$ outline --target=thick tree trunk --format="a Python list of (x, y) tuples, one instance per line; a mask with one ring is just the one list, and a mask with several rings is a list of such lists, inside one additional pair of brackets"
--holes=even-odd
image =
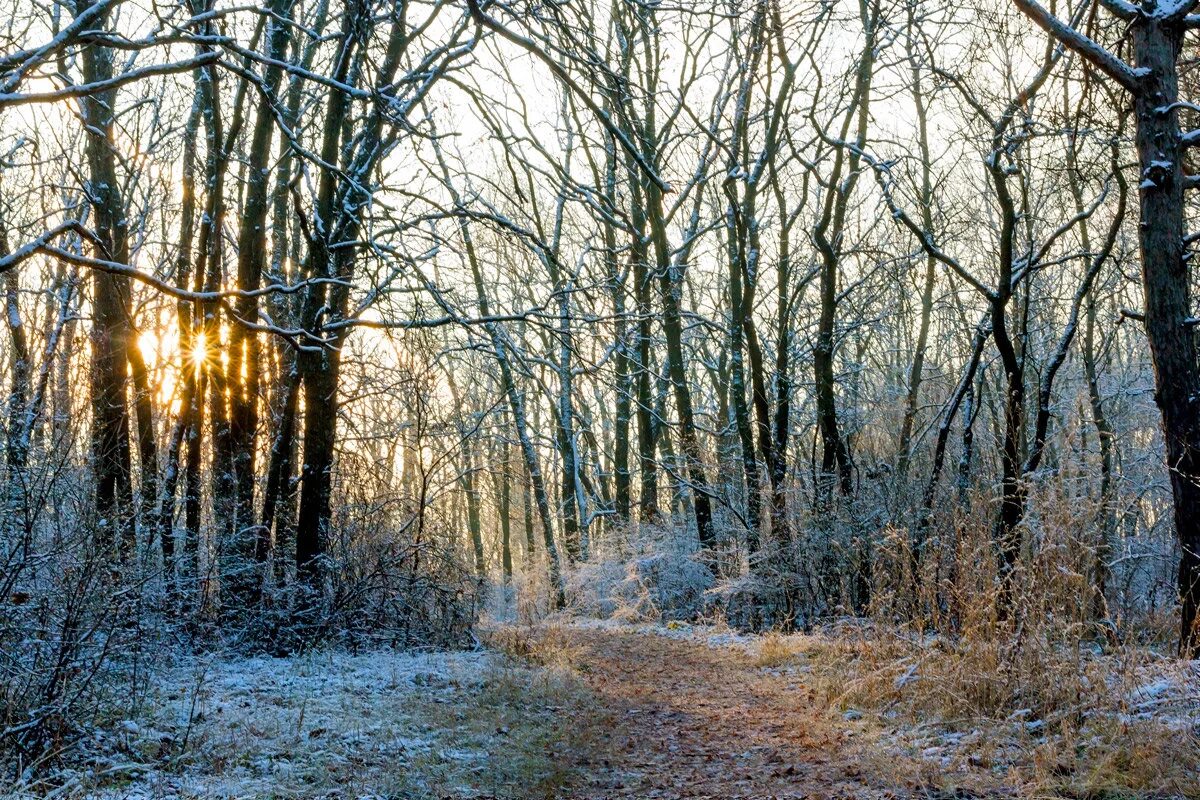
[[(4, 314), (11, 344), (11, 368), (9, 394), (6, 405), (7, 426), (5, 459), (9, 481), (16, 482), (18, 473), (23, 472), (28, 460), (28, 440), (22, 434), (30, 397), (32, 364), (30, 350), (20, 308), (18, 271), (14, 269), (4, 273)], [(6, 226), (4, 220), (0, 219), (0, 258), (8, 256), (10, 251)]]
[[(297, 579), (312, 596), (321, 589), (322, 560), (328, 549), (332, 485), (338, 411), (339, 341), (331, 346), (304, 350), (298, 355), (297, 364), (304, 395), (303, 457), (300, 471), (301, 489), (297, 522), (295, 557)], [(326, 281), (338, 276), (338, 258), (330, 251), (343, 211), (336, 206), (339, 177), (327, 169), (321, 173), (314, 210), (315, 230), (306, 265), (308, 278)], [(325, 164), (341, 164), (342, 137), (351, 104), (348, 93), (331, 88), (327, 99), (320, 152)], [(326, 282), (311, 286), (305, 300), (301, 321), (304, 330), (320, 333), (325, 320), (338, 321), (345, 313), (345, 307), (339, 309)], [(351, 70), (360, 31), (360, 10), (349, 11), (344, 15), (340, 46), (332, 72), (333, 79), (340, 83), (345, 81)]]
[(511, 536), (511, 475), (508, 446), (504, 444), (497, 449), (499, 472), (493, 472), (497, 497), (497, 513), (499, 520), (501, 539), (501, 562), (505, 587), (511, 584), (513, 573), (513, 566)]
[(820, 258), (819, 293), (820, 309), (813, 353), (813, 367), (817, 422), (822, 444), (821, 472), (818, 489), (819, 504), (829, 503), (833, 481), (843, 497), (853, 494), (853, 464), (848, 444), (839, 424), (836, 397), (836, 380), (834, 371), (837, 302), (844, 234), (849, 201), (858, 178), (862, 151), (866, 143), (876, 54), (875, 50), (879, 12), (878, 4), (872, 5), (862, 0), (859, 13), (865, 39), (856, 66), (854, 91), (838, 134), (838, 142), (848, 142), (852, 126), (854, 130), (853, 147), (838, 145), (833, 169), (828, 180), (822, 215), (812, 233)]
[(1099, 508), (1100, 523), (1095, 546), (1095, 560), (1093, 580), (1093, 601), (1091, 609), (1094, 620), (1105, 620), (1109, 618), (1107, 598), (1110, 570), (1109, 563), (1116, 531), (1116, 515), (1114, 505), (1114, 453), (1115, 433), (1105, 409), (1098, 376), (1096, 339), (1097, 305), (1094, 289), (1088, 296), (1085, 329), (1082, 347), (1082, 356), (1091, 412), (1099, 443), (1100, 453)]
[(1005, 374), (1004, 397), (1004, 427), (1000, 453), (1001, 469), (1001, 497), (999, 511), (993, 529), (993, 539), (998, 549), (1001, 592), (998, 602), (998, 609), (1002, 616), (1007, 613), (1011, 600), (1013, 574), (1022, 544), (1018, 526), (1024, 514), (1027, 489), (1021, 469), (1021, 445), (1025, 420), (1025, 395), (1023, 359), (1016, 355), (1016, 350), (1008, 335), (1003, 307), (998, 300), (993, 306), (992, 317), (993, 334)]
[(729, 248), (729, 282), (731, 315), (729, 323), (729, 365), (730, 377), (729, 394), (739, 441), (743, 476), (746, 494), (748, 549), (752, 555), (759, 548), (761, 517), (761, 499), (760, 476), (747, 400), (747, 390), (744, 365), (745, 312), (742, 282), (743, 269), (739, 262), (737, 245), (732, 241), (737, 234), (731, 234)]
[(527, 569), (532, 566), (536, 552), (535, 525), (534, 527), (532, 492), (532, 481), (527, 469), (522, 484), (522, 501), (525, 559), (525, 565)]
[[(741, 451), (742, 469), (746, 491), (748, 549), (752, 555), (758, 550), (761, 532), (761, 498), (760, 473), (747, 400), (745, 353), (748, 343), (754, 347), (751, 354), (755, 404), (760, 449), (767, 455), (766, 461), (769, 471), (771, 439), (764, 423), (766, 408), (759, 408), (759, 400), (766, 401), (762, 391), (762, 360), (753, 329), (753, 298), (758, 259), (756, 205), (757, 181), (753, 172), (757, 165), (749, 163), (749, 116), (754, 87), (765, 44), (764, 32), (766, 4), (756, 3), (748, 37), (747, 51), (738, 65), (740, 76), (733, 118), (727, 176), (722, 185), (726, 198), (725, 218), (728, 282), (730, 305), (729, 336), (730, 395)], [(738, 188), (743, 181), (746, 185), (741, 198)]]
[(1200, 605), (1200, 479), (1200, 389), (1194, 331), (1189, 321), (1192, 315), (1188, 266), (1184, 252), (1184, 176), (1182, 168), (1183, 145), (1175, 105), (1178, 99), (1177, 65), (1182, 45), (1183, 25), (1150, 15), (1133, 25), (1133, 42), (1136, 65), (1144, 72), (1142, 90), (1135, 95), (1136, 141), (1141, 172), (1139, 241), (1142, 255), (1146, 329), (1154, 365), (1157, 404), (1161, 410), (1166, 457), (1173, 494), (1175, 526), (1180, 548), (1178, 590), (1181, 606), (1180, 653), (1188, 658), (1200, 657), (1200, 630), (1196, 616)]
[(580, 516), (584, 509), (580, 500), (578, 473), (580, 469), (572, 393), (573, 382), (571, 356), (573, 348), (570, 324), (570, 287), (556, 280), (560, 306), (557, 336), (558, 350), (556, 364), (559, 385), (557, 414), (558, 418), (555, 433), (561, 468), (559, 486), (563, 540), (570, 561), (587, 560), (586, 534), (580, 523)]
[(1042, 27), (1097, 66), (1133, 95), (1139, 168), (1140, 220), (1138, 232), (1142, 261), (1145, 326), (1154, 366), (1157, 404), (1160, 408), (1166, 456), (1173, 496), (1173, 513), (1180, 550), (1177, 585), (1181, 609), (1179, 651), (1185, 658), (1200, 658), (1200, 513), (1200, 389), (1200, 382), (1190, 296), (1190, 278), (1184, 243), (1184, 141), (1178, 122), (1178, 74), (1184, 36), (1194, 17), (1188, 14), (1196, 4), (1149, 0), (1141, 5), (1109, 4), (1110, 10), (1128, 19), (1136, 71), (1032, 0), (1016, 0), (1018, 7)]
[[(776, 541), (785, 546), (790, 542), (792, 534), (787, 505), (787, 483), (792, 394), (791, 362), (793, 289), (791, 247), (791, 232), (798, 215), (790, 215), (781, 220), (778, 236), (778, 255), (776, 297), (776, 346), (773, 381), (774, 409), (771, 432), (773, 461), (769, 473), (772, 489), (772, 528)], [(777, 185), (774, 192), (779, 209), (786, 208), (784, 190)]]
[[(5, 468), (2, 474), (3, 483), (0, 487), (0, 553), (12, 554), (17, 541), (22, 519), (28, 519), (25, 498), (28, 482), (25, 472), (29, 456), (29, 437), (25, 430), (30, 404), (32, 361), (19, 301), (19, 272), (13, 268), (3, 274), (4, 294), (4, 315), (11, 345), (11, 367), (9, 392), (6, 405), (5, 452)], [(0, 259), (10, 254), (6, 222), (0, 217)]]
[(321, 561), (328, 551), (331, 514), (332, 476), (336, 446), (336, 424), (338, 413), (338, 378), (341, 361), (336, 353), (324, 350), (320, 353), (302, 357), (302, 385), (304, 393), (303, 461), (300, 473), (301, 489), (298, 513), (295, 552), (297, 579), (310, 590), (318, 590), (323, 569)]
[(970, 512), (970, 478), (974, 452), (974, 424), (980, 405), (975, 384), (971, 383), (965, 387), (966, 391), (963, 398), (963, 421), (960, 439), (960, 450), (955, 477), (956, 500), (960, 513)]
[(827, 502), (830, 491), (830, 482), (834, 480), (842, 496), (852, 495), (852, 464), (847, 446), (838, 422), (835, 393), (836, 381), (833, 367), (834, 355), (834, 329), (836, 305), (837, 259), (831, 258), (825, 261), (820, 278), (820, 290), (821, 304), (816, 341), (813, 351), (813, 363), (818, 431), (822, 442), (822, 452), (818, 493), (822, 503)]
[(268, 460), (268, 468), (263, 495), (263, 505), (260, 520), (261, 529), (256, 541), (255, 561), (272, 561), (276, 585), (282, 584), (284, 579), (284, 559), (291, 544), (288, 535), (290, 519), (280, 512), (291, 492), (292, 467), (299, 402), (301, 390), (298, 372), (293, 364), (290, 375), (284, 380), (283, 395), (276, 431)]
[(184, 473), (184, 541), (185, 565), (182, 571), (188, 583), (185, 589), (189, 607), (195, 609), (198, 605), (198, 594), (200, 586), (200, 539), (202, 520), (202, 474), (204, 407), (202, 400), (207, 384), (204, 371), (198, 368), (191, 368), (194, 389), (187, 392), (188, 405), (185, 410), (186, 449)]
[(127, 353), (129, 373), (133, 383), (133, 402), (137, 427), (137, 443), (139, 458), (139, 468), (138, 514), (149, 543), (159, 530), (157, 517), (158, 489), (158, 451), (154, 427), (153, 404), (154, 391), (143, 355), (135, 337), (131, 337), (131, 343)]
[(631, 191), (633, 225), (635, 240), (631, 248), (635, 299), (636, 339), (635, 371), (639, 477), (639, 519), (644, 523), (654, 523), (658, 521), (659, 510), (657, 462), (655, 456), (655, 430), (656, 422), (653, 418), (652, 365), (651, 348), (652, 344), (651, 275), (648, 262), (649, 256), (646, 244), (646, 223), (643, 194), (640, 188), (634, 187)]
[[(630, 463), (630, 430), (633, 413), (631, 371), (633, 364), (629, 351), (629, 328), (626, 318), (626, 283), (617, 258), (617, 228), (612, 221), (604, 221), (605, 263), (613, 305), (615, 348), (614, 358), (615, 374), (615, 403), (613, 440), (614, 508), (616, 523), (621, 524), (629, 521), (632, 509), (632, 487)], [(616, 155), (616, 144), (610, 137), (606, 142), (604, 183), (606, 201), (615, 209), (617, 200), (616, 183), (617, 160)]]

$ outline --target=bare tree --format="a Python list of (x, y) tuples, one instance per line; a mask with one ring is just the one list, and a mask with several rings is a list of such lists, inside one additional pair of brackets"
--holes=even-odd
[(1200, 499), (1200, 416), (1196, 408), (1200, 379), (1191, 321), (1190, 278), (1185, 257), (1184, 192), (1188, 183), (1183, 170), (1183, 158), (1194, 137), (1180, 129), (1180, 111), (1190, 107), (1178, 98), (1179, 66), (1185, 34), (1199, 23), (1191, 14), (1197, 3), (1160, 0), (1137, 5), (1119, 0), (1107, 0), (1101, 5), (1128, 25), (1133, 48), (1133, 67), (1081, 32), (1075, 19), (1065, 23), (1035, 0), (1015, 0), (1016, 6), (1058, 41), (1075, 52), (1131, 95), (1133, 99), (1139, 167), (1140, 220), (1139, 241), (1141, 250), (1146, 332), (1155, 366), (1156, 400), (1160, 408), (1174, 503), (1174, 520), (1180, 548), (1178, 587), (1181, 610), (1179, 652), (1190, 659), (1200, 656), (1200, 627), (1196, 624), (1200, 603), (1200, 523), (1193, 511)]

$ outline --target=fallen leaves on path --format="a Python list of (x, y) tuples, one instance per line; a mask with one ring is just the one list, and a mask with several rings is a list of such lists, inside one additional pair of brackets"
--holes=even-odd
[(609, 720), (594, 762), (586, 765), (586, 780), (570, 795), (575, 798), (724, 798), (785, 799), (883, 798), (896, 797), (862, 772), (856, 761), (851, 727), (818, 703), (800, 675), (760, 669), (748, 653), (729, 647), (710, 647), (698, 642), (616, 630), (569, 628), (565, 633), (585, 681)]

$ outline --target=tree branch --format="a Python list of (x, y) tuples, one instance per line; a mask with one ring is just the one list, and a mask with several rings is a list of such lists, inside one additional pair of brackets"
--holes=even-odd
[(1051, 13), (1036, 0), (1013, 0), (1016, 6), (1028, 17), (1064, 45), (1081, 56), (1117, 82), (1129, 92), (1136, 94), (1140, 91), (1138, 72), (1119, 58)]
[(596, 103), (589, 94), (580, 87), (561, 65), (552, 58), (530, 38), (516, 34), (494, 19), (483, 13), (477, 0), (466, 0), (473, 19), (480, 25), (530, 53), (543, 62), (557, 78), (581, 100), (603, 125), (608, 132), (616, 138), (650, 180), (664, 193), (672, 191), (671, 185), (661, 178), (626, 135)]

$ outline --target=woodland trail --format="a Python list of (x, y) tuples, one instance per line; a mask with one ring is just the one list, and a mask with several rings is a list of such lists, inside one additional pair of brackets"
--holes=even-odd
[(598, 753), (572, 798), (692, 798), (819, 799), (897, 797), (859, 767), (852, 736), (843, 718), (819, 704), (799, 674), (784, 674), (758, 666), (750, 655), (732, 647), (713, 647), (694, 641), (615, 630), (570, 628), (566, 634), (581, 663), (588, 665), (582, 677), (611, 723), (601, 732)]

